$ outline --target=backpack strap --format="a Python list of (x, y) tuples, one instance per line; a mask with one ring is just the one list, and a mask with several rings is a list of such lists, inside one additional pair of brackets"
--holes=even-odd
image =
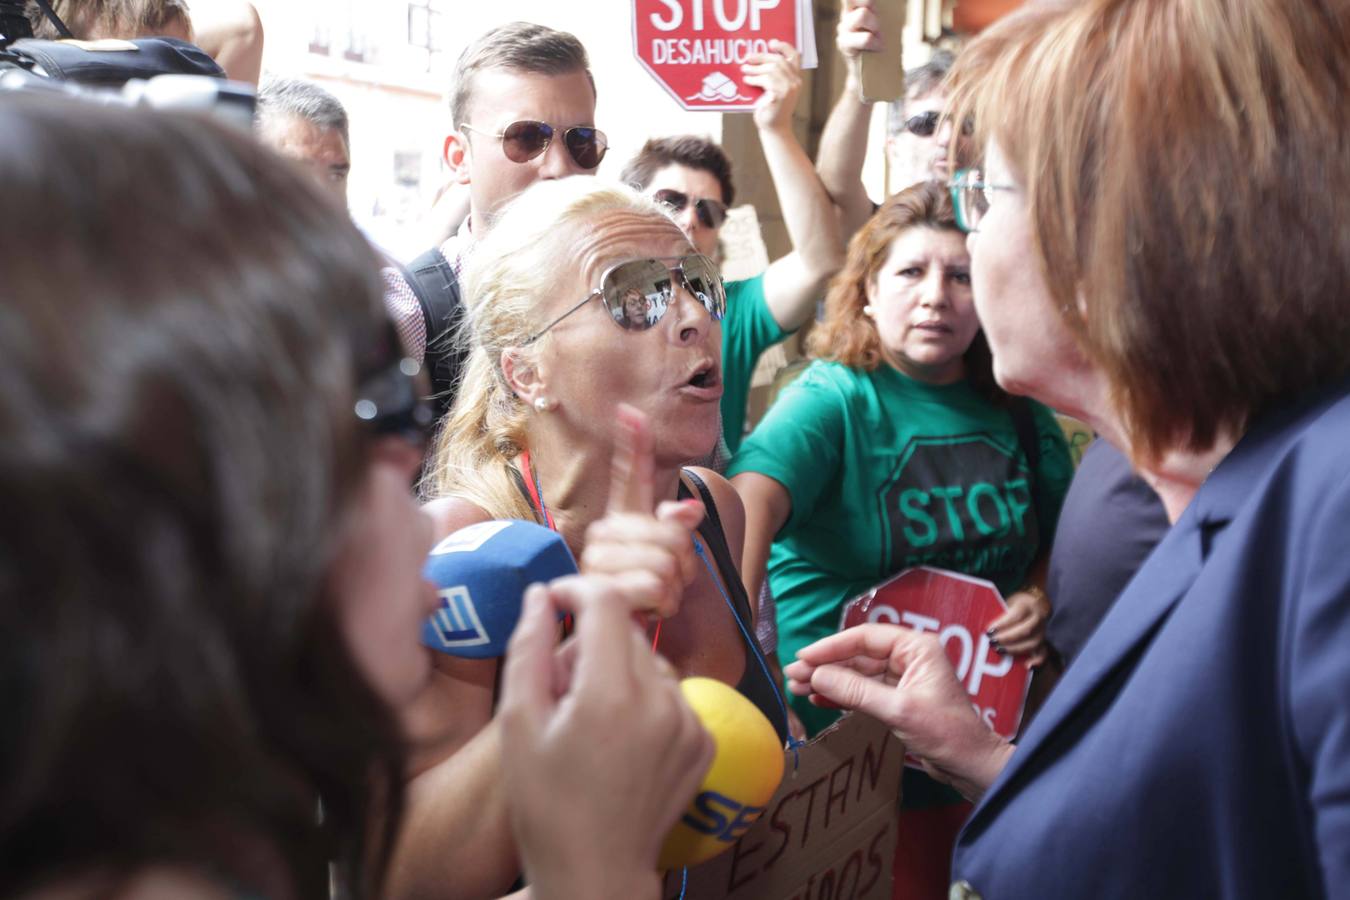
[(41, 11), (46, 19), (51, 23), (58, 33), (61, 39), (74, 39), (75, 36), (57, 14), (47, 0), (34, 0), (34, 2)]
[(468, 354), (459, 338), (465, 315), (458, 279), (451, 265), (439, 248), (434, 247), (412, 260), (406, 271), (408, 284), (417, 298), (423, 314), (427, 338), (425, 361), (432, 388), (432, 398), (439, 420), (449, 411), (457, 391), (460, 374), (466, 364)]

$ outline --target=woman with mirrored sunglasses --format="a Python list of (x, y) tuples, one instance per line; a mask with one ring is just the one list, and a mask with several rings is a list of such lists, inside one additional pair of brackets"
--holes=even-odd
[[(413, 714), (434, 673), (419, 632), (437, 597), (421, 576), (432, 532), (410, 489), (425, 448), (425, 387), (382, 310), (377, 258), (362, 236), (302, 175), (247, 136), (194, 117), (21, 96), (0, 100), (0, 171), (7, 172), (0, 246), (45, 248), (10, 260), (0, 281), (0, 511), (0, 681), (12, 725), (0, 733), (0, 896), (39, 900), (383, 897), (409, 859), (395, 844), (405, 817), (418, 818), (419, 790), (404, 791), (420, 736)], [(531, 595), (523, 619), (538, 640), (524, 640), (506, 681), (508, 713), (479, 750), (441, 773), (456, 789), (435, 799), (446, 816), (434, 856), (454, 873), (438, 882), (439, 896), (484, 895), (474, 835), (510, 809), (531, 835), (523, 845), (541, 897), (657, 897), (656, 851), (707, 764), (706, 736), (627, 622), (628, 601), (617, 581), (578, 578)], [(603, 748), (574, 752), (577, 718), (519, 687), (558, 663), (548, 639), (558, 608), (576, 612), (580, 658), (630, 677), (568, 684), (566, 704), (594, 708), (642, 700), (646, 717), (612, 724), (618, 750), (595, 766)], [(574, 793), (498, 792), (500, 766), (519, 773), (566, 766)], [(599, 821), (620, 831), (626, 847), (564, 846)]]
[[(628, 188), (576, 177), (534, 185), (513, 202), (476, 252), (467, 282), (473, 348), (469, 368), (452, 412), (443, 423), (430, 473), (422, 485), (441, 533), (494, 517), (530, 520), (558, 530), (585, 571), (612, 571), (613, 548), (630, 539), (622, 530), (594, 524), (610, 493), (610, 469), (617, 442), (643, 420), (655, 466), (647, 476), (659, 521), (700, 528), (691, 556), (688, 537), (675, 529), (668, 567), (680, 575), (682, 590), (651, 593), (642, 617), (650, 642), (680, 675), (710, 676), (739, 688), (785, 736), (785, 706), (753, 639), (754, 620), (737, 568), (743, 523), (739, 502), (725, 481), (709, 470), (686, 467), (709, 454), (719, 434), (720, 330), (726, 299), (716, 265), (695, 251), (661, 206)], [(498, 661), (445, 659), (439, 661), (450, 706), (477, 709), (482, 725), (491, 718)], [(626, 318), (624, 299), (641, 294), (649, 310), (640, 327)]]

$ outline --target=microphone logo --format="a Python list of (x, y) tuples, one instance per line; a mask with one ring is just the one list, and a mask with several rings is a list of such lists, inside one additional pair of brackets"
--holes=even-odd
[(447, 652), (457, 649), (479, 646), (489, 643), (489, 637), (480, 619), (467, 587), (462, 585), (441, 589), (438, 593), (441, 600), (441, 606), (428, 623), (430, 631), (439, 648)]

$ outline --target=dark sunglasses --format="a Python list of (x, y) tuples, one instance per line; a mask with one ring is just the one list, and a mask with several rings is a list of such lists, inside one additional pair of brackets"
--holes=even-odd
[(353, 412), (364, 428), (376, 437), (398, 436), (422, 447), (428, 443), (434, 422), (434, 414), (427, 397), (429, 387), (419, 362), (406, 356), (393, 323), (386, 323), (380, 339), (360, 362)]
[(638, 331), (650, 329), (663, 318), (673, 301), (675, 279), (702, 304), (714, 321), (721, 321), (725, 315), (726, 297), (719, 270), (712, 260), (700, 253), (681, 257), (640, 258), (622, 261), (606, 269), (601, 277), (599, 286), (579, 302), (524, 341), (523, 346), (532, 343), (594, 298), (601, 298), (613, 321), (623, 329)]
[[(937, 111), (930, 111), (911, 117), (904, 122), (903, 128), (918, 137), (928, 137), (934, 134), (941, 120), (941, 113)], [(962, 128), (962, 133), (968, 136), (973, 133), (973, 121), (967, 119)]]
[[(727, 216), (727, 206), (719, 201), (707, 198), (695, 201), (695, 208), (698, 219), (703, 226), (712, 229), (720, 228)], [(691, 198), (682, 192), (668, 189), (655, 191), (653, 196), (655, 200), (670, 207), (677, 213), (683, 211), (690, 202)]]
[[(510, 123), (500, 132), (495, 134), (465, 123), (459, 125), (460, 129), (496, 138), (501, 141), (504, 154), (513, 162), (525, 163), (538, 157), (546, 151), (558, 130), (546, 122), (523, 120)], [(607, 138), (604, 133), (591, 126), (574, 126), (563, 131), (563, 142), (569, 154), (577, 165), (585, 169), (593, 169), (599, 166), (605, 155), (608, 147)]]

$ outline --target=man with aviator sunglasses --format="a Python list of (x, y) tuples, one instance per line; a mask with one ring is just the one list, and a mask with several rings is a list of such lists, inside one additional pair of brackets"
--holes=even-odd
[(469, 190), (469, 215), (451, 239), (412, 260), (406, 273), (395, 268), (385, 269), (385, 301), (409, 355), (426, 363), (439, 416), (449, 409), (466, 354), (455, 337), (463, 312), (460, 290), (465, 262), (475, 243), (488, 232), (499, 209), (536, 181), (595, 173), (606, 152), (609, 140), (594, 124), (596, 91), (586, 50), (573, 35), (532, 23), (514, 22), (486, 32), (463, 51), (454, 69), (450, 108), (454, 130), (445, 138), (444, 155), (455, 184)]
[[(723, 431), (727, 451), (734, 452), (742, 439), (751, 378), (761, 353), (810, 321), (828, 279), (842, 264), (843, 250), (832, 202), (792, 129), (792, 117), (801, 84), (800, 60), (795, 47), (773, 40), (770, 53), (754, 55), (742, 69), (744, 82), (765, 89), (753, 113), (793, 250), (754, 278), (725, 283), (726, 314), (722, 323)], [(649, 140), (623, 171), (621, 179), (666, 205), (697, 251), (715, 261), (720, 256), (718, 236), (734, 197), (730, 160), (716, 143), (696, 135)]]

